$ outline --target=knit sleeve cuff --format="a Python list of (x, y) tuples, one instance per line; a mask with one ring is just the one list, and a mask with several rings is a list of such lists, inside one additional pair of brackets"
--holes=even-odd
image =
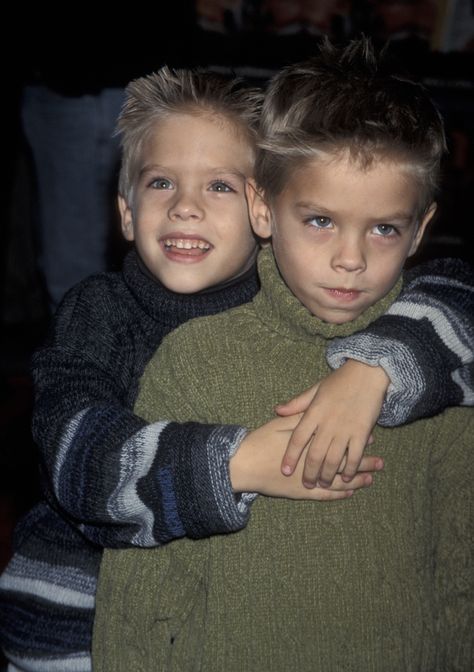
[(239, 446), (247, 432), (245, 428), (233, 425), (216, 426), (202, 425), (195, 423), (187, 423), (187, 432), (192, 431), (192, 440), (187, 442), (186, 456), (180, 460), (180, 464), (175, 471), (176, 495), (181, 519), (187, 536), (194, 538), (199, 538), (221, 533), (227, 533), (239, 530), (245, 526), (250, 514), (250, 507), (256, 495), (252, 493), (237, 495), (233, 492), (229, 470), (229, 461)]
[[(229, 465), (230, 460), (237, 450), (245, 437), (249, 433), (247, 429), (237, 426), (223, 426), (216, 429), (218, 436), (213, 435), (212, 440), (217, 437), (217, 442), (215, 451), (210, 448), (210, 455), (215, 456), (216, 462), (216, 472), (221, 473), (216, 483), (216, 492), (219, 488), (219, 484), (223, 484), (221, 492), (222, 500), (226, 507), (226, 515), (230, 524), (237, 527), (232, 529), (239, 529), (245, 525), (248, 520), (250, 507), (257, 496), (257, 493), (246, 492), (238, 494), (233, 492), (230, 476)], [(212, 462), (212, 458), (208, 461)]]

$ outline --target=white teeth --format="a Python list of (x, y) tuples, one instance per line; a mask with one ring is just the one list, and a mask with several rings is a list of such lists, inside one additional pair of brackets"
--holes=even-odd
[(164, 239), (164, 246), (168, 249), (172, 247), (175, 247), (179, 249), (187, 249), (187, 250), (200, 248), (198, 249), (205, 251), (210, 250), (210, 244), (202, 240), (198, 239)]

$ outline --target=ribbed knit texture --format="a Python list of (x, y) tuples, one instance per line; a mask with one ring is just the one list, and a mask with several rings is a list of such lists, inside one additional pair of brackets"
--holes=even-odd
[[(297, 672), (422, 672), (472, 670), (473, 604), (472, 452), (474, 421), (472, 410), (457, 410), (398, 429), (376, 429), (373, 452), (385, 456), (385, 473), (378, 475), (374, 486), (346, 501), (331, 503), (296, 502), (260, 497), (254, 504), (250, 521), (243, 531), (206, 540), (179, 540), (157, 550), (106, 551), (99, 584), (93, 667), (99, 672), (170, 670)], [(271, 417), (273, 404), (298, 392), (328, 371), (323, 356), (329, 338), (346, 336), (384, 313), (399, 291), (399, 287), (352, 324), (328, 325), (311, 316), (285, 288), (269, 251), (260, 256), (262, 290), (251, 304), (183, 327), (165, 342), (146, 370), (137, 407), (149, 420), (165, 415), (180, 420), (243, 422), (253, 428)]]

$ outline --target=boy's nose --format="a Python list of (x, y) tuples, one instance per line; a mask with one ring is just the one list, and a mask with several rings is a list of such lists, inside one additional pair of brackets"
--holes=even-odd
[(336, 269), (352, 272), (359, 272), (365, 270), (367, 265), (365, 251), (361, 240), (355, 239), (341, 239), (336, 244), (333, 256), (333, 264)]
[(197, 196), (190, 193), (179, 193), (169, 209), (168, 214), (170, 219), (185, 221), (191, 219), (201, 219), (203, 216), (203, 209)]

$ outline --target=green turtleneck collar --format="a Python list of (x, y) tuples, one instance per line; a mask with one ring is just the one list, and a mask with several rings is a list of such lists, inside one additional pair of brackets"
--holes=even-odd
[(357, 319), (343, 324), (335, 324), (327, 323), (312, 315), (308, 309), (302, 305), (287, 286), (279, 273), (271, 247), (267, 247), (260, 252), (258, 260), (258, 267), (261, 284), (261, 289), (254, 300), (257, 315), (262, 321), (270, 324), (279, 332), (298, 339), (312, 341), (316, 335), (326, 338), (345, 337), (365, 328), (372, 322), (385, 313), (400, 293), (402, 286), (402, 276), (387, 295), (360, 315)]

